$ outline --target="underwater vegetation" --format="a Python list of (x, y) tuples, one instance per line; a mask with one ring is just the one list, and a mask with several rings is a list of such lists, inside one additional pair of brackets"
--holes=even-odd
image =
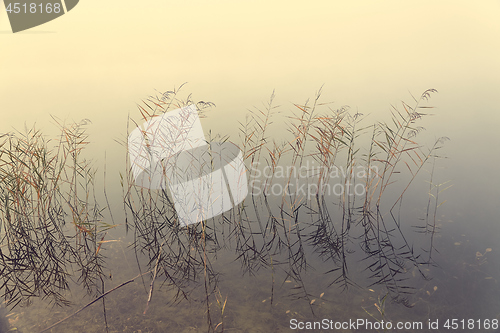
[[(106, 246), (106, 231), (117, 226), (103, 222), (110, 205), (99, 205), (96, 198), (95, 173), (91, 162), (82, 158), (81, 153), (88, 141), (84, 122), (67, 126), (58, 121), (62, 133), (57, 140), (48, 140), (35, 129), (3, 135), (0, 150), (0, 276), (2, 295), (10, 307), (29, 303), (33, 297), (43, 297), (56, 304), (68, 304), (63, 294), (72, 278), (97, 297), (92, 303), (112, 297), (112, 292), (136, 280), (141, 280), (146, 287), (143, 310), (146, 316), (158, 289), (167, 292), (173, 305), (188, 300), (198, 300), (205, 306), (206, 331), (223, 331), (230, 303), (221, 286), (224, 280), (223, 270), (217, 262), (221, 256), (239, 264), (244, 277), (264, 271), (269, 273), (270, 297), (264, 301), (276, 304), (284, 295), (279, 289), (290, 284), (286, 299), (304, 301), (313, 315), (324, 298), (312, 292), (305, 276), (313, 269), (321, 271), (330, 288), (343, 289), (380, 286), (384, 291), (376, 303), (381, 315), (388, 300), (410, 308), (415, 302), (411, 297), (417, 292), (412, 278), (429, 279), (427, 267), (434, 266), (435, 240), (440, 228), (436, 216), (440, 204), (439, 194), (444, 189), (423, 171), (428, 166), (432, 168), (446, 138), (438, 138), (431, 147), (424, 147), (416, 141), (423, 128), (418, 124), (431, 108), (426, 104), (436, 90), (428, 89), (411, 103), (393, 107), (390, 122), (366, 123), (366, 119), (361, 113), (352, 113), (349, 107), (333, 108), (331, 103), (321, 103), (321, 89), (311, 101), (293, 105), (293, 110), (283, 115), (274, 103), (274, 92), (263, 108), (254, 108), (240, 124), (239, 136), (210, 135), (207, 141), (232, 142), (241, 149), (250, 191), (245, 201), (219, 216), (189, 226), (180, 226), (169, 189), (152, 190), (135, 185), (129, 159), (125, 174), (120, 173), (125, 217), (122, 226), (132, 235), (138, 275), (110, 290), (104, 288), (106, 258), (102, 256), (101, 248)], [(181, 99), (178, 89), (149, 97), (139, 107), (140, 121), (129, 120), (129, 128), (175, 109), (194, 104), (202, 118), (215, 104), (208, 102), (193, 102), (191, 95)], [(425, 218), (407, 220), (403, 201), (413, 184), (422, 180), (424, 176), (430, 183)], [(408, 233), (414, 231), (420, 238), (418, 248), (411, 242)], [(365, 270), (353, 269), (361, 262)], [(129, 149), (125, 139), (121, 144)]]

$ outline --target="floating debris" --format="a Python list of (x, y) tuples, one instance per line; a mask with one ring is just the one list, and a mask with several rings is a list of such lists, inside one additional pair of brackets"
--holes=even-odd
[(311, 299), (310, 305), (312, 305), (316, 300), (317, 299), (313, 299), (312, 301)]
[(431, 296), (431, 293), (428, 291), (426, 291), (427, 295)]
[(376, 292), (372, 289), (368, 289), (369, 291), (374, 292)]
[(457, 246), (461, 245), (461, 242), (455, 242), (454, 245)]
[(435, 285), (433, 291), (434, 289), (434, 292), (439, 288), (436, 286)]
[(287, 309), (286, 314), (290, 313), (290, 310), (288, 310)]
[(491, 248), (487, 248), (485, 251), (485, 253), (491, 252), (493, 250)]
[(324, 292), (320, 294), (320, 298), (322, 298), (323, 297), (325, 293)]

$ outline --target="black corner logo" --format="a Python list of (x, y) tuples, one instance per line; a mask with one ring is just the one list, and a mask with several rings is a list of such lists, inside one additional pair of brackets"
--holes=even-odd
[(79, 0), (28, 0), (24, 1), (14, 0), (4, 0), (4, 3), (8, 16), (13, 33), (29, 29), (45, 23), (63, 15), (72, 9), (78, 4)]

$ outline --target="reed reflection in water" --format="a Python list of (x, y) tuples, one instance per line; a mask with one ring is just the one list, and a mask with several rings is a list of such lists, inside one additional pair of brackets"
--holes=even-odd
[[(113, 246), (105, 232), (116, 225), (103, 223), (103, 215), (110, 212), (98, 207), (93, 192), (92, 170), (87, 163), (78, 162), (78, 155), (86, 141), (82, 126), (63, 128), (61, 140), (51, 151), (40, 136), (26, 136), (35, 139), (34, 149), (13, 149), (32, 142), (18, 136), (6, 136), (2, 152), (3, 193), (2, 200), (2, 270), (12, 274), (2, 274), (4, 297), (13, 307), (40, 295), (65, 305), (63, 294), (73, 270), (80, 272), (79, 280), (101, 305), (102, 320), (94, 325), (100, 329), (127, 329), (116, 314), (116, 299), (127, 299), (124, 304), (134, 303), (128, 313), (141, 313), (130, 326), (156, 331), (146, 317), (160, 319), (168, 311), (197, 310), (197, 319), (181, 322), (175, 319), (156, 321), (157, 330), (174, 326), (181, 330), (223, 331), (250, 325), (242, 318), (266, 318), (262, 325), (277, 330), (287, 328), (289, 317), (315, 318), (327, 314), (344, 318), (364, 317), (377, 321), (397, 318), (401, 308), (415, 308), (414, 315), (424, 321), (431, 316), (421, 310), (441, 287), (430, 281), (430, 271), (440, 263), (434, 260), (440, 227), (437, 210), (442, 203), (439, 194), (449, 186), (433, 179), (433, 168), (439, 156), (438, 150), (447, 138), (440, 138), (428, 149), (416, 141), (422, 129), (418, 123), (430, 108), (426, 103), (435, 90), (429, 89), (412, 102), (393, 109), (391, 123), (366, 124), (361, 113), (352, 114), (348, 107), (333, 108), (332, 104), (320, 102), (321, 91), (310, 101), (296, 107), (294, 114), (284, 119), (277, 112), (273, 95), (263, 109), (254, 109), (242, 123), (239, 139), (215, 135), (207, 141), (235, 142), (242, 151), (250, 193), (243, 203), (217, 217), (181, 228), (168, 187), (154, 191), (135, 185), (130, 164), (125, 175), (121, 175), (126, 229), (133, 237), (132, 244), (139, 272), (118, 282), (106, 273), (107, 266), (116, 266), (102, 255), (104, 248)], [(148, 99), (139, 109), (143, 121), (193, 103), (202, 117), (214, 104), (179, 97), (179, 91), (171, 91)], [(411, 217), (403, 200), (416, 182), (425, 179), (429, 182), (429, 192), (420, 217)], [(288, 125), (289, 138), (279, 141), (268, 131), (273, 121), (283, 121)], [(258, 297), (272, 311), (256, 316), (243, 310), (245, 302), (254, 304)], [(62, 318), (61, 328), (76, 317)], [(127, 296), (122, 295), (127, 287), (135, 291)], [(135, 288), (133, 282), (142, 282), (142, 288)], [(491, 255), (489, 247), (480, 258)], [(88, 303), (80, 309), (91, 311)]]
[[(333, 109), (327, 104), (320, 103), (320, 92), (312, 102), (296, 106), (298, 112), (289, 118), (290, 140), (279, 141), (270, 138), (267, 129), (275, 118), (274, 94), (264, 110), (256, 109), (241, 125), (240, 145), (247, 167), (247, 176), (252, 192), (245, 202), (219, 217), (185, 228), (179, 227), (171, 198), (167, 190), (153, 191), (135, 186), (132, 175), (126, 175), (124, 187), (127, 222), (135, 231), (134, 249), (149, 258), (148, 268), (154, 271), (150, 291), (155, 279), (162, 278), (175, 293), (174, 299), (185, 298), (197, 287), (204, 289), (208, 328), (216, 331), (223, 323), (212, 320), (210, 304), (223, 304), (219, 289), (220, 273), (213, 269), (218, 253), (225, 249), (231, 249), (244, 274), (254, 275), (261, 270), (271, 270), (272, 280), (270, 303), (275, 302), (275, 288), (289, 280), (295, 285), (288, 297), (306, 300), (313, 315), (315, 310), (315, 296), (309, 292), (303, 276), (316, 260), (310, 257), (316, 256), (322, 260), (321, 266), (331, 285), (345, 289), (352, 287), (382, 285), (392, 301), (411, 308), (410, 296), (415, 290), (408, 276), (416, 271), (421, 278), (428, 279), (423, 267), (433, 265), (434, 238), (438, 230), (436, 215), (441, 188), (432, 183), (425, 220), (412, 226), (427, 239), (428, 248), (416, 249), (408, 242), (402, 227), (401, 203), (405, 193), (427, 163), (437, 158), (436, 151), (447, 138), (440, 138), (427, 151), (414, 141), (419, 131), (418, 120), (425, 115), (422, 111), (430, 107), (423, 105), (436, 90), (429, 89), (411, 106), (403, 102), (401, 110), (393, 109), (393, 124), (364, 125), (360, 114), (350, 114), (348, 108)], [(145, 121), (174, 108), (190, 105), (194, 101), (177, 99), (177, 91), (150, 98), (140, 109)], [(367, 281), (350, 273), (351, 261), (364, 261)], [(400, 178), (400, 193), (386, 200), (386, 194), (394, 185), (395, 178)], [(370, 138), (368, 147), (357, 147), (363, 133)], [(335, 187), (345, 189), (335, 196), (329, 195)], [(363, 191), (356, 196), (353, 189), (361, 184)], [(332, 177), (339, 169), (344, 170), (341, 178)], [(403, 166), (409, 177), (398, 177)], [(207, 104), (201, 102), (199, 109), (205, 112)], [(231, 140), (226, 137), (215, 137), (217, 141)], [(283, 277), (283, 281), (276, 281), (275, 276)]]

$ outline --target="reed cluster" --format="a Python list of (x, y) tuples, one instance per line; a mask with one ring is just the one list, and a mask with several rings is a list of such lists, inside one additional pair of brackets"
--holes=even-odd
[(90, 291), (96, 291), (98, 281), (102, 274), (103, 259), (98, 250), (100, 240), (106, 227), (101, 222), (101, 210), (95, 199), (94, 185), (95, 173), (90, 162), (80, 157), (87, 142), (85, 127), (87, 120), (70, 125), (66, 125), (54, 118), (61, 131), (59, 138), (48, 139), (34, 127), (23, 132), (8, 133), (1, 136), (0, 151), (0, 288), (8, 305), (15, 306), (21, 302), (28, 303), (32, 297), (44, 297), (57, 304), (68, 304), (64, 292), (73, 276)]
[[(321, 89), (312, 101), (294, 105), (295, 111), (285, 119), (279, 117), (273, 94), (264, 108), (252, 110), (241, 124), (239, 138), (224, 137), (241, 148), (247, 170), (247, 180), (252, 188), (258, 180), (257, 194), (252, 191), (243, 203), (220, 216), (180, 229), (170, 194), (165, 190), (149, 190), (136, 186), (130, 173), (122, 177), (126, 210), (136, 235), (135, 250), (150, 257), (149, 266), (157, 265), (163, 271), (154, 278), (163, 277), (168, 285), (185, 299), (197, 284), (205, 290), (209, 325), (212, 329), (209, 304), (220, 301), (217, 285), (220, 277), (211, 264), (222, 248), (234, 248), (234, 259), (241, 263), (243, 272), (251, 274), (261, 269), (271, 269), (271, 290), (274, 294), (275, 270), (284, 273), (285, 279), (292, 278), (296, 286), (289, 297), (307, 300), (314, 313), (314, 302), (301, 275), (311, 266), (311, 255), (315, 254), (323, 260), (325, 274), (332, 275), (331, 284), (346, 288), (363, 283), (348, 270), (353, 262), (362, 259), (366, 264), (368, 286), (384, 285), (391, 300), (411, 307), (408, 297), (414, 290), (406, 274), (414, 266), (426, 280), (422, 264), (433, 265), (434, 236), (439, 231), (436, 225), (437, 197), (430, 196), (425, 220), (402, 220), (403, 198), (429, 161), (435, 160), (437, 151), (448, 138), (439, 138), (430, 149), (422, 146), (415, 140), (423, 128), (417, 125), (430, 107), (425, 104), (436, 90), (428, 89), (411, 105), (405, 103), (393, 108), (391, 122), (366, 125), (362, 114), (350, 112), (349, 107), (332, 108), (330, 103), (320, 103)], [(195, 104), (190, 97), (181, 101), (176, 90), (149, 99), (139, 106), (143, 121), (189, 104)], [(416, 248), (408, 239), (404, 226), (409, 224), (429, 238), (429, 248)], [(201, 113), (213, 104), (202, 102), (197, 104)], [(332, 195), (332, 186), (345, 189)], [(355, 184), (363, 186), (362, 193), (355, 192)], [(270, 130), (275, 119), (282, 125)], [(308, 191), (290, 191), (301, 187)]]

